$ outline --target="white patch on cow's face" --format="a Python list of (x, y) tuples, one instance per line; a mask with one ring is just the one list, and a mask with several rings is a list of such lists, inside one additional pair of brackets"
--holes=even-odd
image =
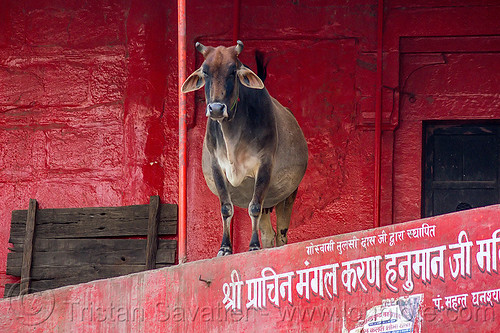
[[(206, 116), (211, 118), (212, 120), (220, 122), (221, 121), (228, 118), (229, 117), (227, 104), (223, 103), (208, 103), (206, 107)], [(222, 114), (221, 112), (222, 109)]]

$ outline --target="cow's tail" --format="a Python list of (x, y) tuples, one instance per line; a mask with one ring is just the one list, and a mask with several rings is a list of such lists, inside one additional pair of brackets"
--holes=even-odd
[(267, 66), (269, 62), (269, 60), (266, 61), (264, 52), (260, 51), (261, 50), (256, 50), (255, 53), (255, 57), (257, 69), (257, 76), (264, 82), (267, 76)]

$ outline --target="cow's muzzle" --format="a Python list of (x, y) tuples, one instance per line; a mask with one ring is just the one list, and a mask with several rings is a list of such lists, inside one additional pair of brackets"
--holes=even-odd
[(211, 103), (207, 105), (206, 112), (206, 116), (209, 117), (214, 120), (220, 120), (224, 118), (227, 118), (228, 116), (227, 106), (225, 104), (221, 103)]

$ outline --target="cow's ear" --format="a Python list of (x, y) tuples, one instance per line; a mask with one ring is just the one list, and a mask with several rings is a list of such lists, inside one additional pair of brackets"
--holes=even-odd
[(260, 78), (252, 71), (248, 68), (243, 66), (237, 70), (237, 74), (240, 81), (243, 85), (249, 88), (258, 89), (262, 89), (264, 88), (264, 84)]
[(204, 76), (202, 72), (202, 68), (200, 66), (200, 68), (191, 74), (186, 80), (183, 84), (181, 90), (184, 93), (186, 93), (197, 90), (201, 88), (205, 85), (205, 81)]

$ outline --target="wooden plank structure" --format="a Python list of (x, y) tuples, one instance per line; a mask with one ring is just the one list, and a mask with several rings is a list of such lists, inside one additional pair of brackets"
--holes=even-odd
[(20, 283), (6, 285), (5, 297), (15, 296), (33, 291), (39, 291), (137, 272), (145, 270), (169, 266), (175, 263), (176, 257), (177, 241), (173, 239), (159, 239), (159, 236), (177, 235), (177, 204), (161, 204), (158, 196), (151, 196), (149, 205), (136, 205), (120, 207), (99, 207), (56, 209), (37, 209), (36, 199), (30, 199), (29, 210), (16, 210), (12, 212), (11, 229), (9, 242), (13, 245), (7, 259), (7, 274), (20, 277)]

